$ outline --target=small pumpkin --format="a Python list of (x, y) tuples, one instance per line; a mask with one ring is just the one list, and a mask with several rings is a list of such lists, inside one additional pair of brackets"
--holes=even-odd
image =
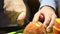
[(56, 18), (56, 21), (53, 27), (53, 30), (54, 34), (60, 34), (60, 18)]
[(26, 27), (24, 30), (24, 34), (44, 34), (46, 32), (45, 29), (45, 28), (41, 22), (37, 22), (37, 23), (30, 22)]

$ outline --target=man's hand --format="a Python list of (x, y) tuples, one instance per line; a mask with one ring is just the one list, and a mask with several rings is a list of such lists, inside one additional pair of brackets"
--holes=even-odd
[[(14, 22), (15, 24), (16, 20), (19, 21), (17, 20), (19, 20), (23, 21), (18, 23), (20, 23), (24, 22), (24, 20), (26, 16), (26, 6), (23, 0), (4, 0), (4, 8), (6, 15), (7, 13), (8, 18), (10, 18), (11, 22)], [(16, 19), (16, 18), (17, 18), (18, 19)]]
[(36, 22), (40, 19), (38, 18), (44, 17), (45, 19), (44, 18), (44, 23), (43, 23), (47, 28), (45, 29), (50, 29), (54, 23), (56, 18), (56, 15), (54, 10), (50, 7), (45, 6), (34, 15), (33, 22)]

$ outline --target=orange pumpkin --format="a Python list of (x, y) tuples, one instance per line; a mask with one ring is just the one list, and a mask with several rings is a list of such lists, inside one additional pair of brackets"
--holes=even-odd
[(34, 23), (32, 22), (28, 24), (24, 30), (24, 34), (43, 34), (45, 32), (45, 28), (41, 22)]
[(57, 18), (55, 23), (53, 27), (53, 30), (54, 34), (60, 34), (60, 19), (58, 18)]

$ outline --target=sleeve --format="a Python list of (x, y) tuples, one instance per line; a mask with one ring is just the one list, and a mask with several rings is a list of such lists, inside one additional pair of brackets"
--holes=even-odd
[(48, 6), (50, 6), (56, 10), (56, 5), (55, 0), (39, 0), (40, 4), (40, 8), (47, 5)]

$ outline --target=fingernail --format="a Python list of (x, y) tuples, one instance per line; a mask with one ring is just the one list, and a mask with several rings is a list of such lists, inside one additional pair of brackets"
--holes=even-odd
[(47, 33), (50, 33), (51, 31), (51, 29), (49, 28), (47, 28)]
[(43, 24), (46, 29), (47, 27), (47, 25)]

